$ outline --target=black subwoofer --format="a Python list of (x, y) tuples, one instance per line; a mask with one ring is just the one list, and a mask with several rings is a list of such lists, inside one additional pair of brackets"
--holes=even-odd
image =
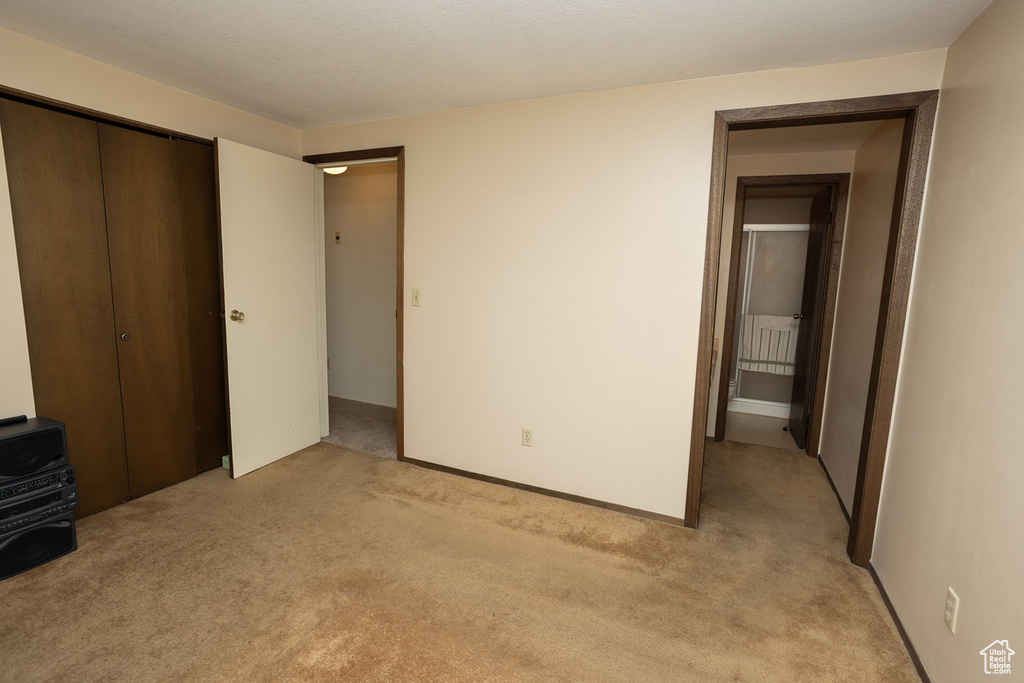
[(62, 467), (68, 465), (64, 423), (44, 417), (39, 417), (0, 426), (0, 484), (46, 470)]
[(5, 534), (0, 534), (0, 581), (38, 566), (76, 550), (77, 546), (73, 513), (67, 511), (34, 524), (22, 527)]
[(75, 470), (68, 462), (64, 426), (61, 422), (43, 417), (28, 419), (22, 417), (0, 420), (0, 580), (36, 567), (77, 549), (73, 512), (78, 503)]

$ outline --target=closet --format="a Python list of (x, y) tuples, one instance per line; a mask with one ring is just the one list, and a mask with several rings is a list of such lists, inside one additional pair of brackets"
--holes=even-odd
[(218, 465), (228, 450), (219, 264), (212, 147), (200, 143), (156, 134), (11, 99), (0, 99), (0, 127), (7, 167), (37, 413), (66, 423), (69, 459), (77, 467), (80, 502), (77, 514), (84, 516), (178, 482)]

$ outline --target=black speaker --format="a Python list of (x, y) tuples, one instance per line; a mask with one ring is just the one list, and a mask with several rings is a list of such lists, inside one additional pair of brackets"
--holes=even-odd
[(0, 503), (0, 535), (21, 527), (36, 524), (73, 509), (78, 505), (77, 491), (73, 467), (68, 465), (68, 469), (50, 473), (38, 474), (0, 487), (0, 495), (12, 494)]
[[(22, 498), (37, 496), (55, 489), (74, 487), (76, 483), (76, 471), (74, 466), (68, 465), (64, 467), (46, 471), (0, 484), (0, 519), (9, 505)], [(0, 531), (4, 531), (1, 526)]]
[(77, 546), (73, 514), (70, 510), (29, 525), (0, 535), (0, 581), (38, 566), (76, 550)]
[(0, 426), (0, 484), (45, 470), (62, 467), (68, 464), (64, 423), (44, 417), (39, 417)]

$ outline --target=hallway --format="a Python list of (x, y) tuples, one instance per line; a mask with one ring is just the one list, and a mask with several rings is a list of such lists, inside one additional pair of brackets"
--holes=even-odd
[(359, 452), (383, 458), (397, 459), (397, 409), (331, 396), (329, 397), (330, 433), (323, 441)]
[(802, 452), (726, 441), (718, 443), (707, 439), (700, 532), (732, 548), (733, 562), (724, 562), (714, 570), (728, 588), (721, 597), (729, 607), (744, 603), (749, 609), (733, 614), (734, 624), (726, 640), (749, 639), (754, 632), (767, 640), (764, 680), (774, 680), (773, 671), (803, 659), (809, 646), (820, 648), (822, 658), (833, 661), (833, 676), (841, 680), (918, 681), (918, 677), (870, 573), (851, 564), (845, 550), (849, 529), (820, 464)]

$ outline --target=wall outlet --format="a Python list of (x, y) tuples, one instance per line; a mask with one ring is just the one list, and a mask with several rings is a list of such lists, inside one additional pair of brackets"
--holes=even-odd
[(412, 289), (412, 306), (416, 307), (420, 307), (421, 303), (420, 294), (420, 290), (417, 288)]
[(534, 434), (532, 429), (524, 428), (522, 430), (522, 446), (532, 447), (534, 442)]
[(230, 469), (230, 456), (226, 455), (225, 455), (223, 456), (222, 457), (222, 468), (226, 469)]
[(944, 619), (947, 626), (951, 632), (955, 634), (956, 623), (958, 612), (959, 602), (959, 598), (951, 586), (948, 589), (945, 606)]

